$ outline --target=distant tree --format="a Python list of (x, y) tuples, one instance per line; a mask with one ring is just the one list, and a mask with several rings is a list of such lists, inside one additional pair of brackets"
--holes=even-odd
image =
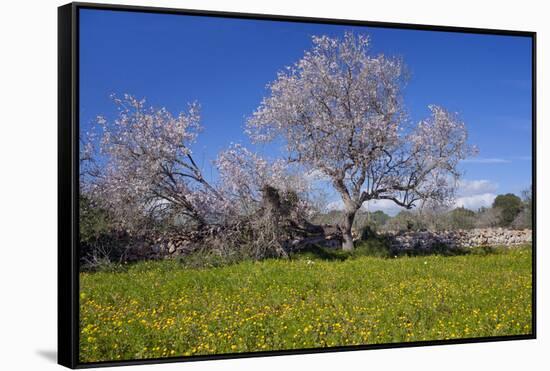
[[(357, 213), (354, 221), (353, 228), (355, 231), (360, 232), (367, 228), (371, 231), (375, 231), (384, 226), (390, 218), (390, 216), (380, 210), (371, 212), (361, 209)], [(345, 216), (345, 212), (340, 210), (340, 217), (339, 222), (341, 222)]]
[(435, 200), (422, 200), (419, 206), (416, 210), (418, 222), (417, 224), (419, 228), (434, 231), (446, 230), (451, 228), (447, 214), (449, 208), (448, 204), (442, 203)]
[(467, 209), (463, 207), (459, 207), (452, 210), (448, 213), (449, 222), (451, 229), (472, 229), (475, 225), (475, 217), (476, 215), (474, 211)]
[(501, 210), (493, 208), (480, 208), (476, 214), (475, 223), (475, 227), (480, 228), (491, 228), (498, 227), (501, 221)]
[(290, 162), (297, 162), (309, 171), (316, 170), (327, 176), (343, 201), (345, 216), (341, 226), (343, 234), (343, 250), (353, 250), (351, 229), (357, 212), (366, 200), (389, 200), (407, 209), (413, 208), (418, 200), (429, 199), (445, 202), (453, 197), (456, 181), (460, 175), (456, 165), (475, 151), (467, 143), (467, 131), (465, 125), (453, 114), (438, 106), (429, 106), (432, 116), (411, 128), (402, 104), (402, 88), (406, 80), (405, 68), (401, 60), (369, 53), (369, 37), (346, 33), (343, 39), (331, 38), (327, 36), (313, 37), (313, 49), (305, 53), (301, 60), (277, 75), (277, 79), (269, 85), (270, 96), (264, 99), (247, 123), (247, 131), (255, 142), (269, 142), (281, 137), (285, 140)]
[(516, 217), (512, 223), (511, 227), (519, 229), (528, 228), (532, 228), (532, 191), (530, 187), (522, 192), (522, 208), (520, 212)]
[(403, 210), (386, 222), (385, 229), (395, 231), (399, 231), (418, 230), (424, 228), (417, 214), (407, 210)]
[(532, 223), (531, 214), (526, 210), (524, 209), (523, 208), (510, 225), (511, 228), (518, 229), (523, 229), (530, 228), (532, 227)]
[(382, 226), (386, 224), (386, 223), (390, 218), (391, 217), (384, 212), (380, 210), (375, 211), (370, 213), (370, 218), (374, 224), (378, 226)]
[(507, 227), (511, 225), (514, 220), (522, 210), (522, 200), (517, 196), (511, 193), (502, 195), (498, 195), (495, 199), (492, 206), (494, 208), (500, 210), (500, 226)]

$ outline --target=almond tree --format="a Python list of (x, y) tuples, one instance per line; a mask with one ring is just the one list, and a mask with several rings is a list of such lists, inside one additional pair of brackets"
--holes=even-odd
[(309, 225), (306, 221), (311, 209), (310, 196), (315, 193), (307, 179), (299, 173), (295, 173), (289, 164), (281, 159), (271, 161), (238, 144), (234, 144), (219, 154), (215, 162), (219, 175), (218, 189), (224, 199), (223, 207), (224, 213), (225, 229), (222, 235), (224, 248), (245, 251), (255, 258), (272, 256), (287, 257), (286, 246), (298, 236), (304, 233)]
[(310, 208), (309, 197), (314, 192), (309, 181), (297, 173), (293, 173), (287, 162), (281, 159), (270, 161), (239, 144), (234, 144), (218, 154), (215, 165), (219, 173), (220, 180), (218, 188), (226, 202), (224, 207), (238, 214), (248, 216), (257, 210), (263, 199), (263, 190), (267, 187), (271, 187), (282, 193), (291, 193), (296, 195), (299, 208), (305, 212)]
[[(111, 122), (100, 116), (97, 120), (102, 132), (96, 140), (92, 138), (82, 145), (81, 164), (94, 171), (87, 171), (87, 175), (81, 178), (84, 182), (82, 191), (92, 195), (93, 199), (115, 216), (116, 220), (125, 228), (131, 229), (143, 228), (143, 223), (170, 217), (184, 217), (200, 226), (205, 224), (212, 198), (221, 198), (217, 191), (206, 181), (194, 159), (190, 148), (201, 129), (200, 123), (199, 106), (195, 103), (189, 105), (188, 112), (174, 116), (164, 108), (158, 109), (145, 107), (145, 100), (139, 100), (127, 94), (123, 99), (112, 97), (119, 110), (117, 119)], [(102, 166), (92, 166), (88, 163), (93, 160)], [(95, 145), (98, 154), (90, 155)]]
[(457, 163), (475, 150), (467, 144), (467, 131), (464, 124), (454, 115), (437, 106), (430, 106), (431, 116), (413, 126), (408, 123), (402, 103), (402, 88), (406, 79), (406, 70), (401, 60), (384, 56), (369, 54), (369, 37), (346, 33), (342, 40), (325, 36), (313, 37), (313, 48), (293, 65), (278, 73), (276, 80), (268, 85), (270, 92), (247, 122), (247, 132), (255, 142), (266, 142), (281, 138), (285, 141), (289, 161), (298, 163), (310, 170), (318, 170), (328, 177), (344, 203), (345, 217), (341, 227), (343, 235), (343, 250), (353, 250), (351, 229), (356, 212), (366, 200), (387, 199), (407, 209), (413, 208), (418, 200), (446, 201), (454, 195), (455, 181), (460, 175)]

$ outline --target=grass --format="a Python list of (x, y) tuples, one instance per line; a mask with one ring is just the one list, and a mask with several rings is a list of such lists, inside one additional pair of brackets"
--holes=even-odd
[(322, 256), (308, 252), (288, 260), (248, 261), (226, 266), (200, 269), (187, 268), (176, 261), (141, 262), (115, 271), (80, 273), (80, 298), (81, 315), (80, 358), (82, 362), (212, 354), (429, 340), (531, 334), (531, 248), (525, 247), (507, 251), (444, 257), (439, 255), (415, 257), (384, 258), (369, 256)]

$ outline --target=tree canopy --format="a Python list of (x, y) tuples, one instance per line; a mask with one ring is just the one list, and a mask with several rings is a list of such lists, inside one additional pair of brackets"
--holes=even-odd
[(521, 199), (517, 196), (511, 193), (499, 195), (495, 198), (492, 207), (500, 210), (500, 222), (501, 226), (506, 227), (511, 225), (514, 220), (518, 215), (521, 212), (523, 204)]
[(403, 103), (402, 90), (407, 77), (406, 69), (401, 59), (369, 54), (369, 37), (347, 33), (342, 39), (314, 35), (312, 49), (293, 65), (278, 73), (276, 80), (269, 85), (270, 92), (247, 122), (247, 131), (255, 142), (268, 142), (280, 137), (285, 141), (289, 161), (298, 163), (307, 168), (319, 170), (330, 179), (333, 186), (342, 198), (348, 216), (343, 224), (345, 248), (352, 249), (351, 230), (355, 213), (368, 200), (389, 200), (407, 209), (414, 207), (417, 201), (430, 199), (443, 203), (451, 199), (460, 173), (457, 167), (459, 161), (474, 153), (475, 149), (467, 144), (467, 132), (465, 124), (454, 114), (436, 105), (429, 106), (430, 116), (413, 126), (408, 119)]

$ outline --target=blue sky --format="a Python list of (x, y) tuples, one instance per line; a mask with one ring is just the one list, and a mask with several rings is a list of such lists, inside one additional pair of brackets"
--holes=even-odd
[[(467, 125), (471, 143), (477, 145), (480, 151), (477, 158), (461, 163), (465, 175), (458, 202), (473, 209), (490, 203), (496, 194), (510, 192), (517, 193), (531, 185), (531, 39), (524, 37), (502, 36), (364, 27), (248, 20), (84, 9), (80, 11), (80, 117), (82, 130), (86, 131), (98, 114), (113, 118), (116, 111), (108, 95), (128, 93), (147, 100), (150, 105), (165, 107), (175, 113), (186, 109), (187, 103), (196, 100), (201, 104), (204, 130), (194, 148), (196, 158), (204, 167), (207, 176), (214, 176), (210, 164), (218, 152), (233, 142), (251, 145), (242, 131), (247, 118), (256, 108), (267, 91), (265, 86), (276, 77), (278, 71), (298, 60), (311, 45), (311, 35), (341, 36), (346, 31), (370, 34), (373, 52), (402, 57), (411, 72), (411, 78), (405, 89), (405, 103), (413, 120), (417, 121), (428, 116), (428, 104), (438, 104), (458, 113)], [(255, 147), (258, 152), (272, 157), (277, 155), (277, 146)], [(394, 212), (390, 205), (381, 203), (372, 207)]]

